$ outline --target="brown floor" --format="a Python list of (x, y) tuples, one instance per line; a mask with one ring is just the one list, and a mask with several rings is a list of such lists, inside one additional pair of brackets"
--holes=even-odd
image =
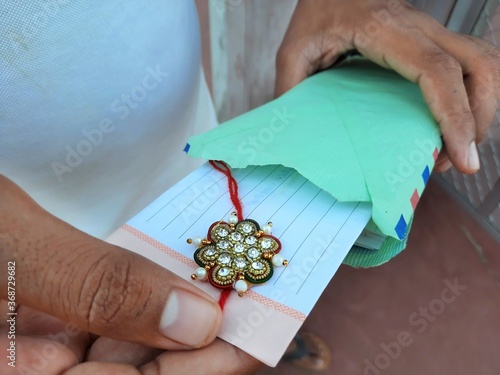
[[(363, 270), (342, 267), (333, 279), (304, 325), (304, 329), (320, 334), (329, 343), (332, 353), (332, 364), (325, 374), (340, 375), (360, 374), (373, 375), (419, 375), (423, 374), (484, 375), (500, 375), (500, 245), (496, 242), (446, 194), (436, 182), (432, 181), (418, 206), (408, 248), (391, 262), (375, 269)], [(282, 363), (275, 369), (265, 368), (258, 375), (285, 374), (290, 375), (312, 373), (294, 368), (287, 363)], [(454, 301), (446, 283), (455, 281), (466, 289), (457, 292)], [(384, 343), (393, 350), (391, 358), (383, 349)], [(392, 345), (399, 337), (406, 346)], [(368, 361), (374, 365), (371, 369), (367, 368)], [(426, 312), (420, 307), (430, 309), (425, 317)]]

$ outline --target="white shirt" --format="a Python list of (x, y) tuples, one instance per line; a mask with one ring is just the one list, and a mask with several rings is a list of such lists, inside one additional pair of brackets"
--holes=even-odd
[(0, 173), (14, 180), (47, 210), (80, 229), (103, 239), (183, 176), (200, 164), (182, 152), (188, 136), (206, 130), (216, 123), (213, 109), (200, 66), (200, 39), (195, 4), (190, 0), (150, 0), (146, 1), (100, 0), (28, 0), (23, 2), (7, 1), (0, 2), (0, 33), (3, 39), (0, 45)]

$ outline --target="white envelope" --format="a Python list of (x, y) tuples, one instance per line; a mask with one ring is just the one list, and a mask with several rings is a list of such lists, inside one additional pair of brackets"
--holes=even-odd
[[(294, 170), (281, 166), (247, 167), (232, 172), (238, 181), (244, 216), (263, 224), (273, 221), (273, 233), (282, 243), (281, 255), (290, 262), (288, 266), (275, 268), (273, 277), (265, 284), (257, 285), (240, 297), (234, 292), (225, 304), (222, 327), (219, 337), (236, 346), (270, 366), (276, 365), (363, 229), (371, 218), (371, 205), (367, 203), (340, 202), (308, 181)], [(227, 178), (206, 163), (175, 185), (108, 238), (109, 242), (143, 255), (196, 285), (218, 300), (221, 291), (206, 282), (191, 280), (191, 275), (198, 266), (193, 259), (195, 248), (186, 242), (187, 238), (195, 236), (205, 237), (212, 223), (227, 219), (233, 210), (227, 187)]]

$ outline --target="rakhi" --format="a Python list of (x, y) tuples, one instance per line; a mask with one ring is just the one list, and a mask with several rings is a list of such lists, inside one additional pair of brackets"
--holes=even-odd
[(200, 267), (190, 276), (194, 280), (208, 280), (211, 285), (222, 290), (219, 303), (222, 309), (233, 288), (241, 298), (251, 286), (264, 283), (273, 277), (274, 267), (285, 266), (289, 263), (280, 253), (282, 247), (280, 240), (272, 235), (272, 223), (269, 222), (261, 227), (257, 221), (248, 218), (244, 220), (242, 205), (238, 195), (238, 183), (232, 175), (230, 168), (222, 161), (209, 161), (213, 168), (227, 176), (230, 197), (235, 209), (227, 220), (214, 222), (209, 228), (206, 237), (202, 238), (197, 236), (187, 239), (187, 242), (193, 245), (197, 248), (194, 254), (194, 260)]

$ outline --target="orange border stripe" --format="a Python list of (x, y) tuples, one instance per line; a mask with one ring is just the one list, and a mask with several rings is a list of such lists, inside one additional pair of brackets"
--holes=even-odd
[[(129, 225), (125, 224), (120, 228), (161, 251), (176, 260), (192, 268), (196, 268), (197, 264), (193, 260), (174, 250), (162, 243), (152, 238), (144, 233)], [(305, 314), (294, 309), (255, 292), (256, 291), (249, 290), (245, 295), (255, 301), (302, 322), (308, 317)]]

